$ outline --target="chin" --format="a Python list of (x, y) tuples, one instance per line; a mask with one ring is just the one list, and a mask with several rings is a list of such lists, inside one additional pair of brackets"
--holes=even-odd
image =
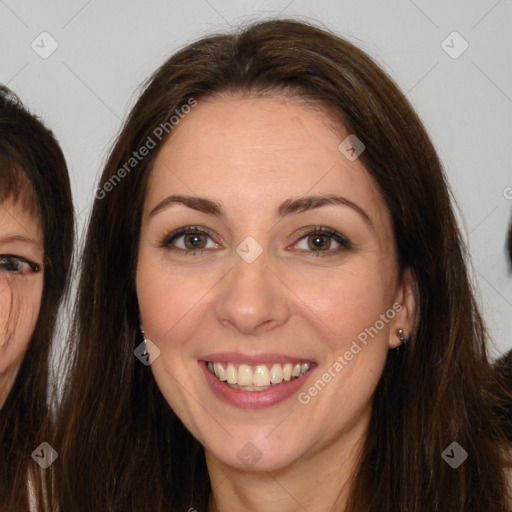
[(285, 442), (281, 439), (270, 440), (265, 437), (269, 434), (260, 433), (260, 435), (250, 436), (241, 436), (230, 440), (226, 449), (218, 446), (208, 449), (210, 455), (216, 458), (223, 464), (240, 471), (249, 471), (253, 472), (274, 471), (280, 470), (294, 463), (301, 454), (299, 448), (295, 443)]

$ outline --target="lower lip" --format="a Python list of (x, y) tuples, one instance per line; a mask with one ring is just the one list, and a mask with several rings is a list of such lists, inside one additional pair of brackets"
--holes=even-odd
[(298, 392), (308, 379), (310, 374), (315, 370), (313, 365), (308, 372), (299, 378), (292, 380), (283, 382), (264, 391), (246, 391), (232, 388), (225, 382), (220, 380), (208, 369), (206, 361), (198, 361), (204, 372), (208, 383), (215, 394), (222, 400), (234, 406), (239, 408), (255, 410), (273, 406), (279, 404)]

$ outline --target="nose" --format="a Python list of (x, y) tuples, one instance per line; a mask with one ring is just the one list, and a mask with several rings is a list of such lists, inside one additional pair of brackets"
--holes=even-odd
[(233, 268), (220, 283), (221, 287), (216, 309), (217, 319), (226, 327), (230, 327), (244, 334), (260, 334), (285, 323), (290, 315), (290, 292), (274, 270), (269, 267), (265, 250), (255, 261), (248, 263), (236, 253)]

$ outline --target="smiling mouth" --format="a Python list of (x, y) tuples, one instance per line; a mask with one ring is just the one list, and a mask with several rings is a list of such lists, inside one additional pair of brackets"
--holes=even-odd
[(283, 364), (275, 363), (269, 366), (264, 364), (254, 366), (245, 364), (239, 364), (228, 362), (218, 362), (206, 361), (207, 368), (217, 379), (224, 382), (233, 389), (248, 391), (265, 391), (282, 383), (298, 379), (305, 375), (310, 369), (313, 363), (296, 363), (298, 364), (287, 363)]

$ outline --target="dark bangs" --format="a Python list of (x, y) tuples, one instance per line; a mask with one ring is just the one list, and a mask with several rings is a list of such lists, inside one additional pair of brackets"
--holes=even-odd
[(8, 147), (4, 147), (0, 144), (0, 205), (10, 199), (14, 204), (18, 204), (31, 215), (36, 217), (40, 217), (40, 210), (35, 192), (32, 184), (23, 169), (21, 164), (16, 157), (14, 148)]

